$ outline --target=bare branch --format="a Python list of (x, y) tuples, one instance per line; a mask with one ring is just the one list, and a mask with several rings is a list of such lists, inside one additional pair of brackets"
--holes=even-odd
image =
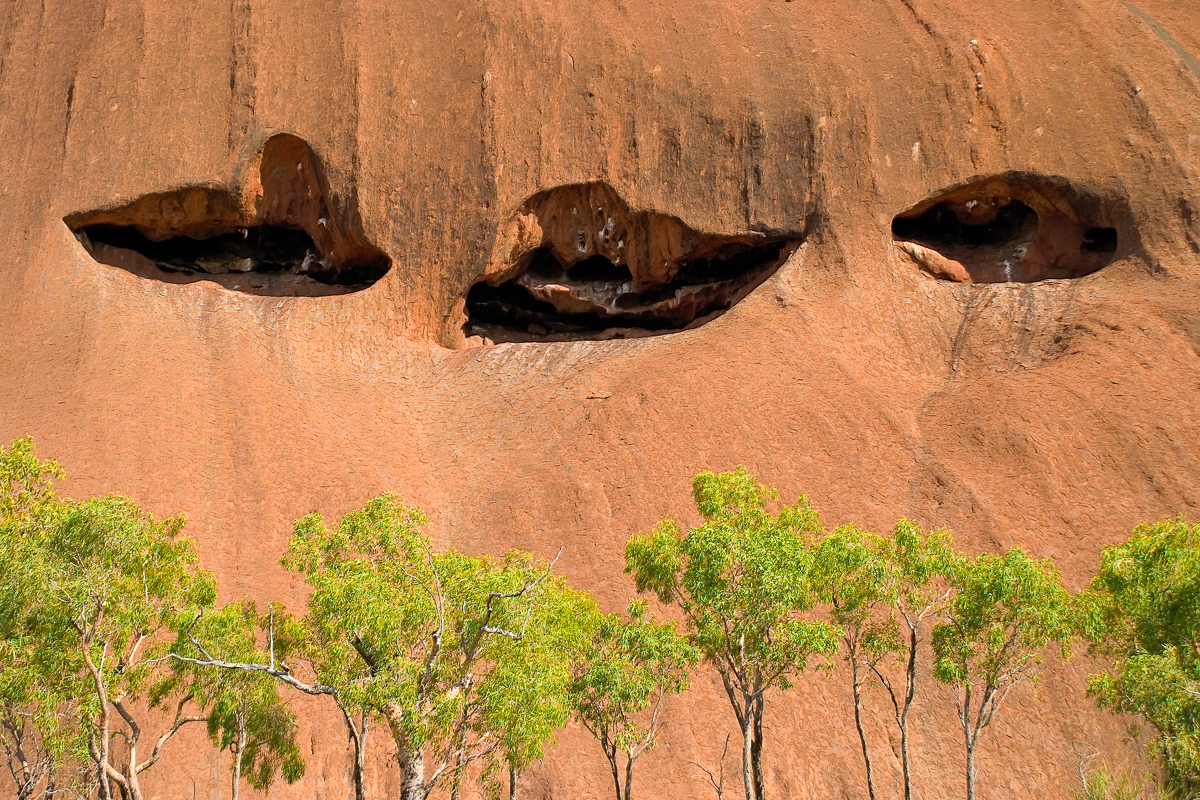
[(196, 637), (191, 633), (202, 615), (198, 615), (186, 631), (187, 638), (203, 657), (199, 659), (181, 655), (176, 653), (168, 653), (164, 658), (194, 665), (249, 672), (261, 672), (272, 676), (300, 691), (312, 695), (333, 695), (337, 691), (332, 687), (317, 683), (309, 684), (301, 681), (291, 674), (290, 668), (285, 664), (278, 666), (246, 662), (230, 662), (213, 657)]
[(131, 747), (136, 744), (140, 736), (141, 731), (139, 726), (132, 716), (126, 709), (120, 699), (113, 699), (112, 704), (122, 718), (130, 728), (130, 733), (128, 740)]
[(151, 754), (147, 759), (133, 769), (134, 775), (139, 774), (154, 765), (159, 760), (164, 745), (182, 726), (194, 722), (205, 722), (205, 717), (183, 717), (184, 706), (191, 700), (192, 696), (190, 693), (179, 701), (173, 723), (170, 728), (159, 737)]
[(727, 733), (720, 760), (720, 764), (718, 774), (714, 775), (710, 770), (697, 762), (690, 762), (705, 773), (706, 782), (715, 790), (718, 800), (723, 797), (724, 779), (724, 765), (730, 739), (732, 735)]
[(634, 761), (653, 744), (658, 729), (659, 719), (666, 692), (663, 685), (659, 683), (657, 696), (647, 729), (647, 733), (639, 747), (635, 749), (630, 748), (627, 754), (630, 761)]
[(490, 622), (497, 610), (495, 603), (500, 600), (513, 599), (523, 596), (548, 578), (561, 555), (562, 547), (540, 576), (531, 581), (527, 581), (521, 588), (512, 592), (491, 592), (488, 597), (483, 620), (467, 650), (466, 666), (468, 666), (474, 661), (484, 634), (504, 636), (515, 641), (521, 641), (525, 634), (525, 628), (528, 624), (531, 611), (527, 613), (521, 634), (492, 626)]
[(212, 658), (198, 659), (171, 653), (164, 657), (174, 660), (195, 665), (212, 667), (220, 669), (237, 670), (251, 672), (261, 672), (272, 676), (300, 691), (312, 695), (336, 695), (336, 688), (320, 684), (307, 684), (294, 677), (285, 665), (281, 668), (272, 669), (269, 665), (244, 662), (230, 662)]

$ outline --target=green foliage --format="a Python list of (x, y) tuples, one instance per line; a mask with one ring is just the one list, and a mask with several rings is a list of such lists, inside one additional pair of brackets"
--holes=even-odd
[(6, 521), (18, 514), (27, 514), (38, 505), (53, 499), (53, 481), (64, 476), (60, 465), (52, 460), (38, 460), (32, 438), (16, 439), (8, 448), (0, 446), (0, 514)]
[[(42, 594), (37, 575), (40, 532), (52, 523), (54, 508), (53, 480), (62, 476), (61, 467), (54, 461), (39, 461), (31, 439), (15, 440), (9, 448), (0, 447), (0, 588), (0, 635), (7, 646), (16, 646), (15, 638), (29, 633), (22, 628), (30, 608)], [(0, 661), (0, 668), (14, 663), (13, 657)]]
[(370, 710), (388, 722), (405, 776), (404, 797), (424, 797), (448, 773), (460, 777), (468, 765), (478, 761), (486, 783), (503, 767), (519, 770), (542, 756), (542, 748), (570, 714), (569, 686), (574, 652), (590, 634), (586, 624), (596, 616), (591, 598), (568, 588), (540, 557), (514, 550), (500, 560), (450, 551), (435, 553), (420, 528), (427, 521), (422, 513), (385, 494), (344, 517), (332, 531), (316, 513), (297, 522), (285, 566), (302, 572), (313, 589), (309, 613), (295, 636), (322, 683), (334, 687), (340, 700), (350, 707)]
[(1159, 734), (1155, 746), (1159, 759), (1168, 772), (1171, 787), (1185, 797), (1193, 797), (1200, 788), (1200, 572), (1200, 525), (1191, 525), (1179, 518), (1137, 527), (1128, 542), (1103, 550), (1100, 569), (1094, 580), (1089, 632), (1100, 647), (1118, 659), (1112, 669), (1090, 677), (1090, 691), (1103, 706), (1144, 717)]
[(1076, 605), (1049, 560), (1036, 561), (1016, 547), (1002, 555), (983, 554), (973, 559), (961, 558), (952, 568), (956, 592), (947, 608), (948, 619), (935, 627), (932, 642), (935, 655), (935, 674), (941, 682), (954, 686), (956, 705), (966, 744), (968, 798), (974, 797), (974, 755), (981, 731), (989, 725), (1011, 689), (1021, 681), (1035, 677), (1045, 649), (1052, 643), (1059, 643), (1065, 658), (1067, 644), (1077, 631)]
[[(908, 719), (915, 695), (918, 648), (925, 625), (940, 612), (948, 596), (947, 578), (955, 562), (949, 531), (926, 532), (910, 520), (902, 519), (896, 524), (891, 537), (881, 536), (847, 524), (824, 536), (815, 552), (814, 571), (819, 597), (830, 606), (830, 619), (842, 630), (845, 657), (851, 668), (855, 716), (866, 768), (869, 797), (876, 797), (872, 760), (864, 727), (862, 691), (872, 673), (888, 694), (900, 734), (905, 797), (912, 797)], [(900, 666), (902, 678), (891, 673)]]
[(570, 690), (575, 716), (600, 743), (611, 768), (618, 798), (622, 796), (620, 756), (625, 758), (625, 796), (629, 798), (634, 763), (641, 754), (656, 745), (661, 705), (665, 696), (686, 691), (690, 671), (699, 659), (699, 653), (678, 632), (674, 622), (662, 624), (649, 620), (646, 601), (635, 600), (629, 605), (627, 621), (615, 614), (604, 617), (575, 665)]
[(1081, 773), (1084, 790), (1072, 792), (1075, 800), (1167, 800), (1171, 795), (1165, 794), (1153, 779), (1138, 780), (1126, 773), (1115, 773), (1106, 767), (1102, 766)]
[(815, 574), (822, 601), (830, 604), (832, 619), (842, 627), (860, 632), (862, 647), (873, 663), (886, 656), (901, 656), (908, 648), (908, 628), (921, 617), (930, 615), (939, 607), (946, 588), (946, 580), (956, 565), (951, 534), (942, 529), (927, 533), (910, 520), (903, 519), (896, 523), (891, 537), (883, 536), (848, 525), (837, 528), (822, 539), (815, 555)]
[(1062, 584), (1061, 577), (1049, 560), (1036, 561), (1019, 548), (1013, 548), (1003, 555), (982, 554), (974, 559), (962, 559), (955, 568), (956, 594), (948, 606), (949, 620), (934, 627), (933, 645), (936, 656), (935, 675), (944, 683), (961, 686), (977, 686), (1002, 690), (1027, 677), (1032, 677), (1047, 645), (1055, 642), (1065, 645), (1074, 636), (1076, 619), (1074, 602)]
[(889, 558), (890, 546), (886, 538), (849, 524), (837, 528), (822, 539), (814, 552), (814, 576), (820, 600), (830, 605), (830, 617), (856, 645), (855, 654), (847, 653), (846, 658), (850, 660), (861, 654), (871, 663), (876, 663), (886, 655), (902, 653), (905, 647), (893, 610), (900, 597), (902, 575), (898, 565)]
[(705, 522), (685, 533), (675, 520), (665, 519), (649, 533), (632, 536), (626, 547), (626, 571), (633, 574), (639, 591), (650, 591), (682, 611), (689, 640), (720, 675), (744, 738), (743, 774), (748, 800), (761, 799), (764, 791), (761, 764), (763, 698), (768, 690), (790, 688), (792, 678), (816, 659), (824, 659), (837, 651), (839, 630), (827, 623), (803, 617), (817, 601), (812, 572), (813, 555), (809, 539), (821, 530), (819, 515), (802, 496), (794, 506), (783, 505), (773, 514), (767, 505), (776, 501), (776, 493), (758, 483), (743, 467), (725, 474), (701, 473), (693, 481), (693, 496)]
[(0, 447), (0, 743), (5, 754), (5, 773), (11, 776), (17, 798), (29, 798), (72, 787), (78, 771), (69, 754), (79, 743), (79, 729), (73, 719), (71, 687), (66, 675), (72, 661), (59, 642), (48, 642), (31, 624), (32, 613), (44, 595), (38, 546), (40, 532), (53, 520), (53, 480), (63, 475), (58, 463), (38, 459), (31, 439), (16, 439), (9, 448)]
[[(164, 697), (192, 695), (197, 705), (207, 710), (206, 723), (208, 735), (216, 747), (231, 751), (234, 794), (236, 798), (239, 778), (245, 777), (251, 786), (261, 791), (268, 791), (278, 774), (288, 783), (294, 783), (304, 775), (306, 765), (296, 740), (297, 718), (278, 696), (278, 680), (262, 671), (221, 670), (173, 658), (171, 675), (154, 686), (151, 698), (160, 703)], [(204, 614), (178, 636), (173, 652), (192, 657), (197, 656), (192, 640), (203, 642), (207, 651), (232, 662), (252, 663), (268, 661), (270, 656), (259, 647), (259, 630), (270, 625), (269, 616), (261, 619), (253, 602), (228, 604), (220, 609)]]
[(911, 520), (901, 519), (895, 525), (886, 556), (897, 567), (899, 579), (896, 606), (906, 614), (917, 614), (923, 610), (940, 608), (941, 602), (947, 596), (945, 583), (953, 574), (958, 562), (951, 533), (944, 528), (926, 532)]
[(684, 613), (690, 638), (707, 661), (736, 673), (762, 675), (757, 691), (790, 687), (790, 676), (805, 669), (811, 657), (833, 654), (837, 648), (835, 628), (825, 623), (804, 619), (800, 615), (814, 605), (816, 597), (811, 574), (812, 553), (806, 538), (822, 530), (818, 515), (804, 497), (772, 514), (766, 505), (777, 498), (774, 491), (759, 484), (743, 467), (720, 475), (704, 472), (695, 478), (693, 491), (696, 504), (706, 521), (685, 533), (673, 519), (664, 520), (648, 534), (631, 537), (626, 548), (627, 571), (634, 575), (639, 592), (653, 591), (662, 602), (677, 605)]
[[(43, 599), (31, 609), (29, 623), (43, 647), (72, 654), (61, 675), (68, 681), (87, 740), (88, 757), (130, 796), (139, 797), (138, 775), (159, 760), (161, 745), (148, 754), (137, 750), (143, 725), (133, 722), (136, 711), (131, 701), (147, 696), (162, 667), (150, 656), (161, 641), (184, 620), (213, 602), (216, 587), (211, 575), (196, 568), (196, 554), (190, 541), (180, 536), (183, 518), (156, 519), (125, 498), (111, 496), (78, 502), (62, 501), (39, 542), (38, 579), (44, 588)], [(169, 733), (186, 723), (185, 698), (179, 698)], [(127, 744), (115, 751), (110, 745), (114, 732), (119, 732)]]
[[(184, 725), (204, 719), (190, 714), (210, 704), (228, 703), (240, 690), (233, 684), (174, 673), (162, 657), (173, 639), (214, 603), (217, 588), (211, 574), (197, 567), (197, 556), (191, 541), (182, 536), (183, 518), (157, 519), (126, 498), (114, 496), (77, 501), (57, 499), (51, 481), (63, 473), (56, 463), (38, 461), (29, 440), (20, 440), (0, 452), (0, 515), (0, 723), (9, 752), (37, 752), (40, 776), (24, 773), (33, 789), (18, 787), (18, 797), (30, 797), (37, 786), (67, 790), (86, 772), (106, 783), (104, 794), (141, 800), (139, 775), (160, 761), (165, 743)], [(143, 703), (166, 707), (168, 724), (147, 749), (141, 736), (149, 731)], [(253, 779), (266, 781), (277, 765), (295, 771), (281, 761), (264, 768), (264, 757), (255, 754)], [(286, 733), (276, 717), (272, 737)]]

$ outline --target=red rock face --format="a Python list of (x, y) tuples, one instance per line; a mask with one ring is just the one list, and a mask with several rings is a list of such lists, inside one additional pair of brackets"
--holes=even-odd
[[(316, 508), (333, 517), (388, 489), (430, 512), (434, 539), (472, 551), (563, 550), (562, 569), (617, 609), (633, 591), (622, 571), (625, 538), (668, 514), (694, 519), (687, 487), (696, 471), (745, 465), (789, 498), (805, 491), (828, 521), (887, 528), (899, 516), (951, 527), (972, 551), (1020, 545), (1056, 560), (1076, 588), (1088, 578), (1100, 549), (1143, 520), (1200, 512), (1200, 61), (1200, 11), (1194, 3), (876, 0), (856, 2), (416, 3), (40, 3), (17, 0), (0, 20), (0, 297), (0, 440), (28, 434), (68, 468), (67, 494), (126, 493), (161, 515), (182, 512), (225, 597), (279, 598), (301, 609), (304, 587), (277, 565), (293, 520)], [(1068, 796), (1084, 752), (1138, 760), (1142, 744), (1123, 741), (1125, 722), (1092, 708), (1079, 664), (1016, 696), (983, 739), (980, 784), (1007, 797)], [(811, 678), (769, 707), (768, 783), (775, 798), (859, 796), (865, 791), (843, 676)], [(664, 746), (639, 761), (643, 796), (706, 796), (692, 761), (713, 765), (732, 720), (710, 678), (700, 674), (695, 691), (671, 705)], [(927, 675), (916, 725), (917, 786), (927, 798), (959, 796), (961, 751), (946, 697)], [(608, 792), (603, 762), (587, 737), (572, 727), (524, 784), (527, 797), (599, 797)], [(582, 334), (534, 320), (507, 337), (474, 322), (471, 291), (530, 275), (522, 288), (561, 316), (589, 315)], [(272, 797), (345, 797), (349, 780), (336, 718), (319, 704), (308, 777)], [(712, 305), (676, 300), (690, 261), (779, 242)], [(197, 740), (152, 780), (157, 797), (222, 797), (227, 764)], [(170, 243), (180, 234), (229, 235), (270, 228), (249, 252), (230, 238), (202, 254)], [(381, 742), (371, 789), (384, 798), (396, 785)], [(652, 323), (596, 310), (661, 304)], [(602, 209), (576, 224), (564, 208), (597, 195)], [(538, 276), (528, 258), (542, 248), (557, 259)], [(881, 754), (881, 784), (895, 779), (897, 765)], [(882, 715), (868, 732), (889, 753)]]

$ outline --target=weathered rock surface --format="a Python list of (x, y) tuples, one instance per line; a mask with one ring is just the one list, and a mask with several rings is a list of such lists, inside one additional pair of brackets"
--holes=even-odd
[[(333, 517), (388, 489), (429, 510), (435, 540), (473, 551), (563, 550), (563, 570), (617, 609), (633, 590), (621, 570), (625, 538), (670, 513), (693, 519), (687, 484), (696, 471), (745, 465), (790, 497), (807, 492), (827, 520), (887, 528), (899, 515), (952, 528), (969, 549), (1021, 546), (1056, 560), (1077, 588), (1095, 566), (1098, 550), (1140, 521), (1200, 510), (1200, 5), (1174, 0), (973, 3), (962, 0), (533, 2), (296, 4), (270, 0), (122, 3), (13, 1), (0, 21), (0, 421), (0, 440), (28, 434), (69, 469), (68, 494), (126, 492), (159, 514), (183, 513), (226, 599), (275, 597), (301, 608), (304, 588), (277, 564), (293, 520), (316, 508)], [(482, 281), (499, 285), (531, 250), (571, 240), (531, 198), (607, 186), (631, 229), (679, 234), (664, 268), (623, 260), (631, 288), (670, 281), (690, 253), (684, 240), (798, 245), (752, 292), (674, 332), (615, 340), (606, 326), (570, 342), (527, 327), (524, 343), (488, 344), (468, 325), (467, 294)], [(1067, 797), (1081, 756), (1097, 749), (1137, 762), (1142, 747), (1083, 696), (1081, 663), (1016, 698), (987, 734), (979, 757), (984, 796)], [(149, 243), (268, 224), (308, 237), (329, 267), (368, 257), (380, 273), (341, 288), (288, 265), (274, 291), (234, 291), (241, 270), (191, 269), (179, 284), (149, 256), (92, 257), (72, 229), (99, 224), (132, 226)], [(847, 694), (837, 676), (812, 679), (770, 708), (769, 783), (776, 798), (860, 797), (865, 793)], [(718, 691), (706, 680), (671, 706), (665, 745), (639, 762), (644, 797), (706, 797), (692, 760), (712, 765), (731, 722)], [(961, 750), (946, 698), (929, 681), (916, 723), (919, 790), (927, 799), (960, 796)], [(525, 783), (526, 797), (606, 797), (603, 758), (572, 728)], [(273, 798), (344, 798), (348, 779), (334, 716), (310, 727), (314, 755), (303, 784), (273, 790)], [(181, 747), (181, 770), (158, 772), (151, 790), (160, 798), (225, 796), (225, 762), (203, 746)], [(610, 260), (606, 217), (586, 228), (584, 250)], [(372, 791), (382, 798), (395, 786), (380, 740)], [(873, 726), (885, 787), (894, 775), (886, 726)], [(926, 270), (895, 243), (924, 247), (947, 262)], [(928, 228), (904, 227), (940, 205)], [(567, 305), (572, 287), (543, 293)]]

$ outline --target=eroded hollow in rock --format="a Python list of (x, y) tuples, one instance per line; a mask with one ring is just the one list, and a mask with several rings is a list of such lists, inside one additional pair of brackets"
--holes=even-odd
[(1020, 282), (1078, 278), (1098, 270), (1115, 260), (1118, 246), (1117, 228), (1111, 224), (1117, 213), (1097, 199), (1079, 194), (1063, 181), (1037, 176), (1012, 174), (976, 181), (942, 193), (895, 217), (891, 228), (898, 248), (909, 256), (919, 267), (938, 278), (979, 283)]
[(90, 255), (98, 262), (121, 268), (145, 278), (176, 284), (209, 281), (231, 290), (261, 295), (314, 296), (345, 294), (365, 288), (379, 280), (390, 269), (390, 260), (378, 249), (365, 242), (353, 215), (343, 214), (349, 224), (341, 223), (329, 211), (328, 193), (313, 154), (302, 140), (284, 134), (267, 141), (256, 169), (240, 194), (227, 190), (193, 186), (173, 192), (148, 195), (120, 208), (72, 214), (64, 220)]
[[(351, 263), (331, 264), (304, 230), (274, 225), (261, 225), (200, 239), (182, 235), (159, 241), (150, 240), (134, 226), (94, 225), (80, 228), (75, 235), (99, 261), (170, 282), (215, 281), (229, 289), (261, 294), (339, 294), (369, 286), (385, 274), (388, 267), (387, 259), (374, 258)], [(143, 259), (151, 264), (133, 264)]]
[(469, 289), (465, 301), (464, 333), (496, 342), (606, 339), (653, 335), (695, 327), (726, 311), (777, 270), (800, 243), (801, 236), (754, 233), (736, 236), (707, 235), (693, 230), (674, 217), (650, 212), (632, 212), (608, 185), (595, 183), (556, 188), (532, 197), (501, 234), (484, 277)]

